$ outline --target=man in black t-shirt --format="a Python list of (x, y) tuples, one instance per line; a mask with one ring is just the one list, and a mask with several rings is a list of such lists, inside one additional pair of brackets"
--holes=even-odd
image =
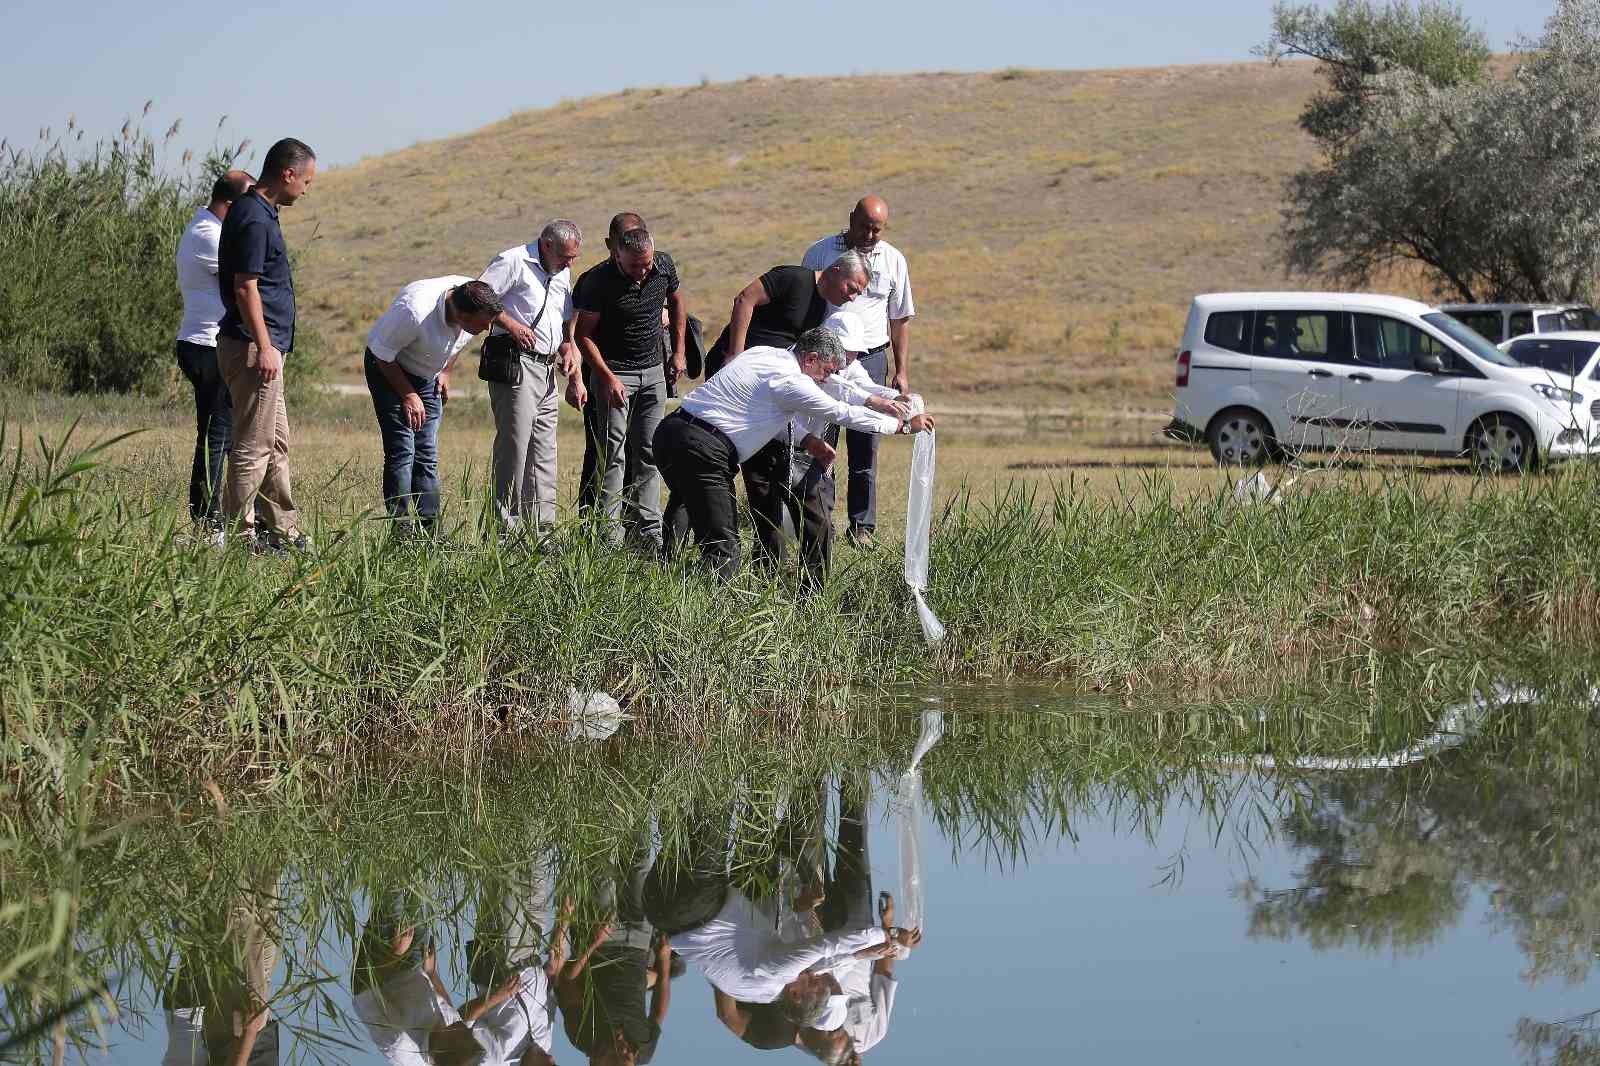
[[(660, 354), (660, 317), (664, 305), (669, 315), (673, 340), (672, 371), (680, 376), (685, 366), (686, 310), (675, 265), (668, 254), (656, 251), (649, 231), (640, 223), (607, 238), (613, 256), (582, 274), (575, 287), (576, 341), (588, 368), (588, 401), (585, 407), (586, 433), (595, 452), (592, 483), (580, 489), (580, 508), (600, 507), (607, 519), (607, 539), (617, 547), (624, 542), (622, 519), (625, 502), (632, 535), (644, 548), (657, 553), (661, 550), (660, 479), (655, 466), (652, 441), (665, 409), (666, 373)], [(641, 219), (624, 213), (613, 219), (612, 229)]]
[[(870, 277), (865, 260), (855, 252), (846, 252), (825, 269), (817, 270), (801, 266), (776, 266), (750, 283), (735, 298), (730, 321), (706, 357), (707, 378), (745, 349), (760, 345), (788, 348), (805, 330), (821, 325), (832, 306), (845, 305), (866, 289)], [(755, 563), (772, 570), (779, 566), (786, 555), (782, 523), (788, 500), (793, 496), (790, 473), (792, 456), (799, 443), (786, 434), (772, 441), (741, 466), (756, 535)], [(797, 530), (803, 559), (817, 554), (807, 529)], [(676, 508), (668, 506), (669, 537), (677, 531)], [(809, 458), (802, 452), (801, 469), (810, 465)], [(812, 478), (801, 491), (809, 491), (818, 481)]]

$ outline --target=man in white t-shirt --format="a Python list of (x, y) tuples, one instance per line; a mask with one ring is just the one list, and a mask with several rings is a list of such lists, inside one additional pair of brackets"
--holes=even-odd
[(503, 308), (500, 298), (488, 284), (462, 276), (447, 276), (408, 283), (368, 333), (363, 367), (383, 440), (383, 495), (387, 511), (399, 529), (409, 529), (413, 517), (424, 529), (432, 529), (439, 512), (437, 436), (449, 390), (449, 372), (459, 352), (475, 334), (485, 331)]
[(559, 218), (546, 224), (537, 240), (497, 254), (479, 277), (499, 294), (505, 305), (484, 345), (487, 353), (501, 346), (519, 352), (520, 380), (515, 384), (490, 380), (488, 391), (495, 424), (492, 464), (496, 514), (507, 533), (530, 519), (536, 528), (548, 529), (556, 522), (557, 429), (561, 391), (557, 384), (562, 375), (573, 383), (579, 406), (587, 399), (573, 336), (575, 318), (570, 266), (580, 253), (583, 233), (575, 222)]
[(553, 983), (565, 960), (568, 917), (558, 918), (548, 945), (548, 961), (541, 962), (554, 882), (553, 856), (547, 854), (527, 868), (525, 875), (496, 875), (483, 882), (476, 904), (475, 937), (466, 947), (468, 975), (479, 996), (462, 1007), (461, 1014), (487, 1052), (484, 1066), (550, 1066), (556, 1005)]
[(207, 205), (196, 209), (177, 246), (176, 271), (184, 312), (176, 337), (175, 354), (179, 368), (193, 388), (196, 414), (196, 438), (189, 487), (190, 518), (209, 533), (221, 530), (221, 490), (224, 458), (232, 445), (232, 405), (217, 366), (217, 329), (224, 310), (218, 284), (218, 252), (222, 223), (232, 203), (247, 192), (255, 178), (242, 170), (231, 170), (215, 179)]
[[(376, 1048), (392, 1066), (477, 1066), (485, 1060), (484, 1048), (453, 1004), (438, 974), (433, 946), (420, 943), (416, 927), (393, 922), (387, 915), (376, 914), (368, 922), (356, 947), (353, 974), (353, 1007)], [(497, 1005), (517, 992), (514, 977), (479, 1005), (481, 1010), (493, 999)]]
[[(869, 346), (860, 359), (873, 383), (891, 386), (897, 394), (909, 393), (909, 321), (915, 312), (906, 257), (881, 237), (888, 227), (889, 207), (881, 197), (869, 195), (859, 200), (850, 214), (848, 229), (815, 242), (804, 255), (803, 266), (822, 269), (849, 249), (866, 256), (869, 268), (868, 288), (849, 303), (851, 309), (862, 316)], [(847, 488), (848, 539), (860, 548), (873, 546), (876, 521), (876, 436), (846, 429), (846, 446), (849, 477)], [(892, 346), (895, 364), (891, 373), (888, 364), (888, 352)]]

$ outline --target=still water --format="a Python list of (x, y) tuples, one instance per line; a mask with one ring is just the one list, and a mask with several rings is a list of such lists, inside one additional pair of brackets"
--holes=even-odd
[[(179, 898), (215, 846), (226, 886), (190, 900), (132, 893), (147, 911), (119, 926), (122, 948), (104, 952), (107, 1011), (77, 1014), (62, 1048), (69, 1062), (456, 1062), (490, 1046), (487, 1062), (591, 1062), (572, 1037), (598, 1051), (594, 1061), (736, 1064), (757, 1060), (904, 1063), (1014, 1060), (1263, 1063), (1600, 1061), (1600, 983), (1591, 980), (1600, 929), (1600, 795), (1585, 764), (1595, 728), (1592, 707), (1548, 707), (1506, 688), (1375, 727), (1370, 716), (1349, 742), (1303, 720), (1290, 731), (1307, 742), (1269, 767), (1259, 753), (1176, 755), (1194, 742), (1151, 737), (1132, 711), (1101, 711), (1099, 726), (1010, 730), (1016, 722), (1079, 713), (1013, 694), (1002, 713), (947, 701), (939, 715), (906, 713), (897, 737), (854, 765), (847, 759), (792, 775), (749, 768), (729, 770), (728, 785), (672, 800), (636, 770), (566, 769), (559, 785), (532, 769), (509, 772), (493, 811), (456, 814), (387, 803), (395, 854), (382, 854), (386, 831), (364, 833), (346, 856), (326, 830), (297, 854), (196, 840), (194, 870), (160, 883)], [(425, 816), (471, 821), (467, 832), (413, 841), (405, 826)], [(587, 803), (576, 829), (547, 807), (575, 779)], [(252, 994), (270, 1001), (272, 1019), (251, 1043), (241, 1023)], [(883, 958), (882, 932), (917, 922), (921, 943)], [(677, 925), (678, 976), (648, 921)], [(49, 1061), (49, 1039), (21, 1051), (23, 1060)], [(567, 954), (547, 973), (555, 929)], [(511, 989), (477, 1016), (475, 998)], [(432, 945), (438, 985), (422, 964)], [(897, 912), (879, 920), (885, 891)]]

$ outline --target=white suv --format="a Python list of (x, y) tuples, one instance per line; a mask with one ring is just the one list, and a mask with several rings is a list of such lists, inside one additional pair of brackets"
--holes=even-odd
[(1600, 409), (1600, 383), (1571, 380), (1556, 384), (1547, 372), (1521, 364), (1456, 319), (1424, 303), (1379, 295), (1310, 293), (1237, 293), (1202, 295), (1193, 300), (1178, 361), (1174, 435), (1207, 442), (1219, 465), (1254, 465), (1301, 450), (1340, 449), (1467, 455), (1483, 470), (1527, 470), (1543, 460), (1590, 454)]

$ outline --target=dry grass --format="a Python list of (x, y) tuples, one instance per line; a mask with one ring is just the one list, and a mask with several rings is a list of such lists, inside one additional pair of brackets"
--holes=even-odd
[(326, 172), (306, 201), (285, 216), (291, 243), (308, 251), (302, 272), (303, 314), (322, 330), (334, 379), (356, 380), (364, 331), (406, 280), (449, 272), (474, 273), (498, 250), (529, 237), (556, 213), (579, 219), (589, 237), (582, 266), (601, 257), (603, 226), (617, 209), (639, 210), (680, 264), (691, 308), (716, 331), (740, 286), (773, 264), (796, 261), (811, 240), (841, 228), (850, 203), (868, 189), (886, 195), (894, 209), (890, 238), (909, 255), (919, 312), (913, 331), (914, 382), (937, 404), (1020, 401), (1051, 407), (1088, 400), (1164, 409), (1174, 350), (1189, 300), (1198, 291), (1292, 285), (1272, 256), (1284, 177), (1313, 156), (1294, 119), (1315, 83), (1311, 66), (1252, 64), (1087, 72), (1022, 71), (810, 79), (760, 79), (679, 89), (643, 89), (526, 112), (463, 136), (421, 145)]

